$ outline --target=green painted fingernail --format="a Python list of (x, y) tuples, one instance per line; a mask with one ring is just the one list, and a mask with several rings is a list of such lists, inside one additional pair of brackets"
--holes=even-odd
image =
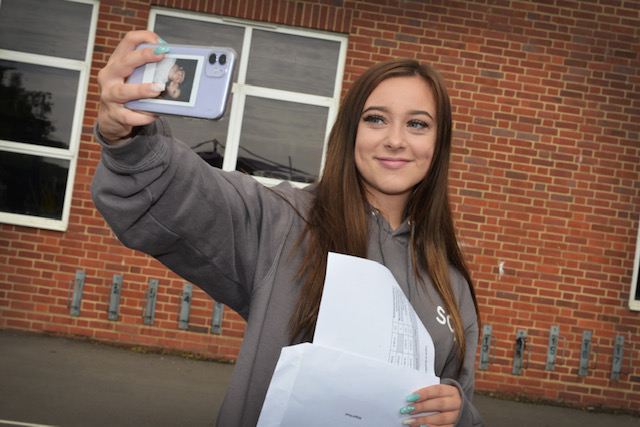
[(171, 49), (170, 48), (169, 46), (159, 46), (154, 49), (154, 54), (162, 54), (167, 52)]
[(412, 394), (408, 396), (407, 395), (406, 400), (408, 402), (414, 402), (420, 398), (420, 395), (418, 394)]
[(166, 44), (168, 43), (164, 40), (160, 38), (159, 40), (158, 38), (158, 43), (161, 44)]
[(411, 405), (409, 405), (402, 408), (401, 407), (400, 413), (405, 414), (411, 413), (411, 412), (415, 410), (415, 407)]

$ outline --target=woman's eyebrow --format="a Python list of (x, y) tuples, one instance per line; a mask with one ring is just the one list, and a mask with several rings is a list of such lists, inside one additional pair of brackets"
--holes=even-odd
[[(388, 113), (388, 108), (380, 106), (370, 106), (363, 111), (363, 115), (364, 114), (370, 111), (379, 111), (383, 112)], [(424, 115), (428, 116), (431, 120), (435, 120), (431, 114), (426, 111), (422, 110), (413, 110), (408, 113), (411, 115)]]
[(371, 111), (377, 111), (388, 112), (388, 109), (385, 107), (371, 106), (363, 111), (363, 114), (368, 112)]
[(431, 120), (435, 120), (431, 114), (426, 111), (420, 110), (414, 110), (409, 113), (412, 115), (427, 115)]

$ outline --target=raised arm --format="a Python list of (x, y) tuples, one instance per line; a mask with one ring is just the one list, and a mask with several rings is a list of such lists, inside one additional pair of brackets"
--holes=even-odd
[(158, 35), (144, 31), (127, 34), (99, 76), (102, 91), (99, 115), (95, 131), (96, 140), (102, 145), (102, 156), (93, 178), (91, 191), (94, 203), (113, 231), (124, 245), (155, 257), (177, 274), (205, 291), (215, 299), (226, 304), (243, 316), (247, 315), (253, 286), (266, 274), (287, 234), (283, 232), (291, 221), (291, 209), (281, 209), (286, 203), (251, 177), (237, 172), (224, 172), (207, 164), (185, 144), (175, 139), (166, 120), (127, 109), (123, 104), (129, 100), (156, 94), (150, 84), (126, 84), (127, 77), (139, 65), (163, 58), (151, 49), (134, 50), (140, 42), (155, 43)]

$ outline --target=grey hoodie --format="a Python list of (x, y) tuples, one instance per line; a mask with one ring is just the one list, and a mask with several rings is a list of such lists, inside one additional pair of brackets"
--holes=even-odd
[[(255, 426), (281, 349), (289, 344), (289, 321), (301, 287), (296, 277), (305, 247), (293, 250), (306, 224), (297, 212), (305, 213), (312, 198), (310, 191), (295, 188), (286, 183), (269, 190), (250, 176), (236, 172), (223, 172), (208, 165), (187, 146), (173, 138), (168, 123), (162, 118), (152, 124), (142, 129), (136, 137), (124, 145), (115, 147), (104, 144), (96, 127), (96, 138), (102, 145), (102, 156), (92, 183), (92, 196), (96, 206), (114, 232), (124, 245), (153, 256), (184, 279), (200, 287), (215, 300), (225, 304), (240, 314), (246, 321), (245, 335), (233, 375), (217, 420), (218, 427)], [(461, 376), (457, 375), (458, 360), (453, 336), (442, 301), (423, 273), (428, 289), (426, 294), (413, 273), (409, 252), (410, 228), (407, 222), (395, 230), (374, 209), (369, 214), (368, 258), (383, 264), (392, 272), (432, 337), (435, 347), (435, 372), (444, 383), (458, 387), (463, 397), (463, 404), (457, 426), (480, 426), (484, 423), (471, 403), (474, 381), (474, 365), (478, 336), (476, 313), (467, 284), (459, 272), (451, 269), (452, 284), (462, 314), (467, 340), (466, 356)]]

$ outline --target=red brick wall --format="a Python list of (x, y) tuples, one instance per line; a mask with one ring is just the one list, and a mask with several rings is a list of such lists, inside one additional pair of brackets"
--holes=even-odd
[[(213, 301), (195, 289), (189, 331), (178, 330), (177, 314), (183, 282), (155, 261), (122, 247), (96, 212), (88, 194), (91, 177), (100, 155), (91, 133), (97, 110), (98, 90), (94, 78), (125, 31), (146, 28), (150, 4), (350, 34), (344, 88), (364, 69), (380, 60), (398, 56), (412, 57), (434, 64), (448, 81), (454, 110), (454, 152), (451, 177), (452, 200), (462, 242), (472, 268), (484, 324), (492, 326), (496, 342), (496, 361), (485, 371), (477, 371), (477, 390), (580, 405), (619, 408), (640, 412), (640, 313), (627, 309), (640, 205), (640, 2), (619, 0), (569, 1), (455, 1), (389, 0), (143, 1), (101, 1), (92, 74), (68, 231), (64, 233), (0, 224), (0, 328), (86, 337), (102, 341), (201, 354), (217, 358), (236, 358), (244, 326), (238, 315), (226, 309), (222, 336), (209, 333)], [(599, 346), (599, 359), (586, 378), (577, 375), (582, 331), (590, 330)], [(550, 326), (556, 325), (566, 339), (565, 362), (553, 371), (544, 370)], [(87, 271), (81, 316), (70, 316), (67, 306), (68, 288), (77, 268)], [(149, 278), (160, 279), (156, 323), (147, 327), (141, 320), (144, 295)], [(517, 329), (527, 330), (530, 364), (519, 377), (511, 373)], [(107, 321), (108, 286), (114, 274), (124, 275), (119, 321)], [(609, 380), (615, 335), (625, 336), (624, 371), (619, 381)], [(631, 350), (635, 366), (627, 369)]]

